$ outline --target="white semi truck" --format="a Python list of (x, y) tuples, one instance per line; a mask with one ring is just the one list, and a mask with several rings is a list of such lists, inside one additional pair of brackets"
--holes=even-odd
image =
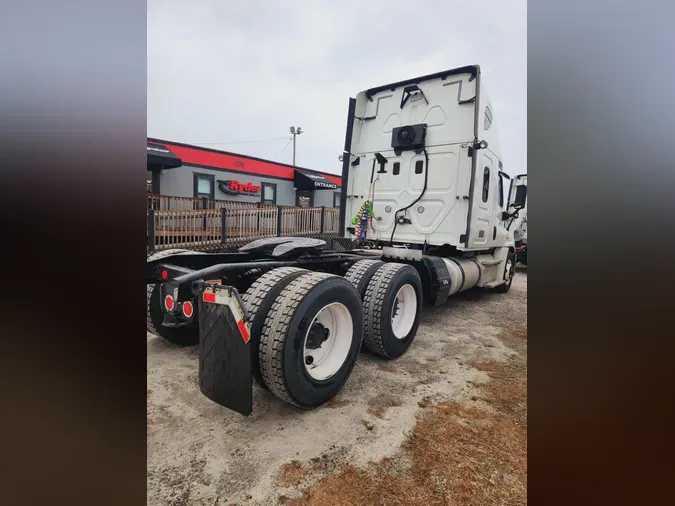
[(148, 329), (170, 341), (182, 344), (200, 344), (199, 380), (201, 392), (216, 403), (246, 415), (252, 412), (252, 380), (287, 402), (304, 409), (316, 408), (338, 393), (349, 376), (362, 347), (389, 360), (406, 353), (416, 335), (423, 304), (443, 305), (451, 295), (474, 287), (506, 294), (514, 278), (516, 258), (512, 224), (526, 204), (527, 175), (511, 178), (503, 170), (496, 125), (497, 115), (486, 93), (479, 65), (458, 68), (365, 90), (350, 100), (343, 159), (340, 228), (356, 247), (347, 251), (328, 251), (324, 240), (282, 237), (255, 241), (232, 253), (163, 252), (147, 259)]

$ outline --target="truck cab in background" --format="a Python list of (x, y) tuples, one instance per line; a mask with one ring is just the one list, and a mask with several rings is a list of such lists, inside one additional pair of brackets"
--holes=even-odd
[(527, 252), (528, 248), (527, 241), (527, 210), (525, 209), (521, 218), (514, 226), (514, 234), (516, 253), (517, 262), (527, 266)]

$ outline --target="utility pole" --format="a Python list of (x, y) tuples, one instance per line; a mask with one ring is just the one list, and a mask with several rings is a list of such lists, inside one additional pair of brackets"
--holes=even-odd
[(296, 136), (302, 134), (303, 132), (301, 128), (302, 127), (297, 127), (291, 126), (290, 128), (290, 132), (293, 136), (293, 158), (292, 165), (295, 166), (296, 164)]

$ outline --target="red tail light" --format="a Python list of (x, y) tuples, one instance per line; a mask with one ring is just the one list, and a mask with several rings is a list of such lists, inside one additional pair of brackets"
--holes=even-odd
[(187, 318), (188, 318), (192, 317), (193, 313), (194, 310), (193, 305), (190, 301), (187, 301), (182, 304), (182, 309), (183, 315)]
[(165, 307), (167, 311), (172, 311), (174, 307), (175, 303), (175, 302), (172, 296), (168, 295), (167, 294), (164, 301)]
[(162, 280), (167, 280), (168, 278), (168, 271), (166, 270), (162, 270), (161, 275)]

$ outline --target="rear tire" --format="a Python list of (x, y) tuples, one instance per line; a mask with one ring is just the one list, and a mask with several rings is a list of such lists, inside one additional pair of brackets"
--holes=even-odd
[(303, 409), (309, 409), (322, 405), (340, 391), (353, 369), (360, 349), (363, 326), (363, 316), (359, 294), (351, 283), (344, 278), (327, 273), (309, 272), (296, 278), (283, 289), (272, 305), (261, 333), (259, 362), (263, 379), (270, 391), (285, 401)]
[[(161, 307), (159, 284), (148, 284), (146, 287), (146, 299), (147, 303), (146, 308), (146, 314), (147, 330), (171, 343), (182, 346), (191, 346), (199, 343), (199, 330), (197, 324), (174, 328), (163, 326), (164, 314)], [(194, 321), (198, 321), (197, 305), (195, 305), (195, 312)]]
[(295, 267), (280, 267), (272, 270), (259, 277), (242, 296), (245, 308), (250, 319), (252, 363), (252, 374), (257, 384), (266, 390), (270, 390), (265, 382), (261, 372), (259, 363), (260, 345), (260, 338), (265, 321), (272, 305), (283, 289), (292, 281), (301, 275), (310, 271)]
[(364, 309), (364, 343), (367, 348), (374, 353), (387, 358), (397, 358), (404, 354), (413, 342), (419, 325), (423, 300), (421, 279), (416, 269), (410, 265), (398, 263), (386, 263), (378, 269), (368, 285), (363, 303)]
[(351, 282), (356, 288), (359, 293), (362, 300), (364, 298), (368, 284), (376, 272), (385, 262), (378, 260), (361, 260), (352, 265), (344, 277)]

